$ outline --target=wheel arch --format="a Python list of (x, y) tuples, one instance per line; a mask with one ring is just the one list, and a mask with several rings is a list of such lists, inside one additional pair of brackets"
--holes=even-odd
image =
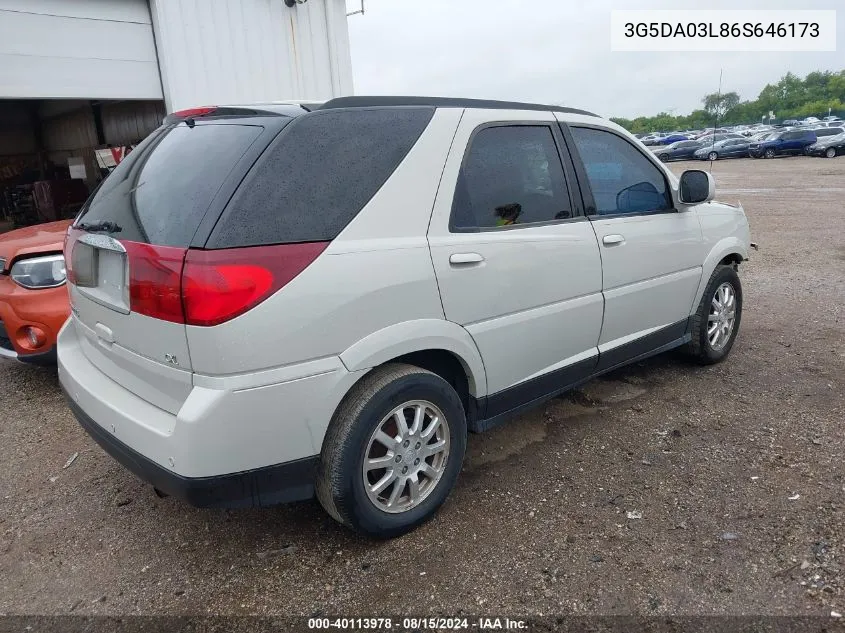
[[(451, 382), (450, 377), (458, 383), (452, 386), (461, 387), (460, 381), (465, 380), (465, 395), (478, 399), (487, 395), (486, 373), (478, 348), (469, 333), (462, 327), (452, 322), (438, 319), (422, 319), (396, 324), (375, 332), (356, 343), (340, 354), (340, 359), (349, 372), (371, 369), (389, 362), (402, 362), (418, 366), (438, 374)], [(458, 375), (458, 367), (463, 375)]]
[(731, 265), (735, 266), (748, 259), (748, 247), (737, 236), (731, 236), (722, 239), (714, 245), (704, 262), (702, 268), (702, 273), (697, 291), (690, 307), (690, 314), (694, 313), (701, 299), (702, 295), (713, 272), (718, 265)]

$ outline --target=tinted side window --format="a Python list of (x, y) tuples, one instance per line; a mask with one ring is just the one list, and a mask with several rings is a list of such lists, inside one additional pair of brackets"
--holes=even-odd
[(298, 117), (284, 129), (268, 148), (244, 180), (211, 235), (208, 247), (219, 248), (300, 242), (329, 241), (334, 239), (371, 199), (403, 160), (429, 123), (435, 110), (429, 107), (409, 108), (358, 108), (318, 111)]
[(481, 129), (473, 138), (459, 175), (449, 228), (456, 231), (545, 222), (572, 217), (571, 204), (562, 166), (551, 128), (547, 126), (501, 126)]
[(600, 215), (652, 212), (667, 210), (672, 208), (666, 180), (662, 172), (626, 140), (610, 132), (589, 128), (572, 127), (571, 131), (579, 154), (584, 165), (596, 205), (596, 212)]

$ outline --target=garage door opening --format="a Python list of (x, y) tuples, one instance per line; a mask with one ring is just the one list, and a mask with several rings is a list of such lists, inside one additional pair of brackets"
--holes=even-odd
[(145, 137), (160, 125), (165, 115), (165, 106), (163, 100), (139, 100), (127, 101), (85, 100), (9, 99), (0, 101), (0, 233), (20, 227), (74, 217), (90, 193), (109, 172)]

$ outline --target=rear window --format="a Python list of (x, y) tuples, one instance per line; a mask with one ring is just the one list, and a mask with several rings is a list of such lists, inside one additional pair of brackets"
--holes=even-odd
[(168, 246), (188, 246), (217, 191), (234, 166), (263, 130), (262, 126), (197, 122), (192, 128), (185, 123), (158, 129), (134, 149), (102, 183), (76, 222), (85, 226), (109, 222), (108, 233), (115, 238)]
[(328, 241), (333, 240), (378, 191), (411, 149), (433, 116), (434, 108), (394, 107), (390, 108), (345, 109), (318, 111), (298, 117), (280, 133), (244, 180), (212, 233), (208, 245), (209, 249), (285, 243)]

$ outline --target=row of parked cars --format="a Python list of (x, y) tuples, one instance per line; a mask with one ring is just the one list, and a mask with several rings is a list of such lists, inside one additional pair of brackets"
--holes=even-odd
[(713, 161), (722, 158), (753, 157), (758, 158), (772, 158), (776, 156), (801, 154), (831, 158), (845, 154), (845, 121), (833, 120), (824, 124), (762, 129), (751, 134), (723, 128), (709, 130), (664, 144), (654, 145), (651, 138), (646, 144), (652, 143), (650, 148), (661, 161), (700, 159)]
[(845, 123), (840, 117), (831, 115), (823, 118), (809, 117), (803, 120), (788, 119), (779, 124), (770, 124), (758, 123), (747, 125), (739, 125), (719, 127), (708, 127), (703, 129), (668, 132), (658, 132), (635, 134), (637, 138), (647, 146), (665, 146), (682, 140), (695, 140), (714, 133), (719, 134), (735, 134), (745, 137), (754, 137), (766, 132), (773, 132), (782, 130), (786, 128), (794, 128), (817, 129), (827, 127), (842, 127)]

